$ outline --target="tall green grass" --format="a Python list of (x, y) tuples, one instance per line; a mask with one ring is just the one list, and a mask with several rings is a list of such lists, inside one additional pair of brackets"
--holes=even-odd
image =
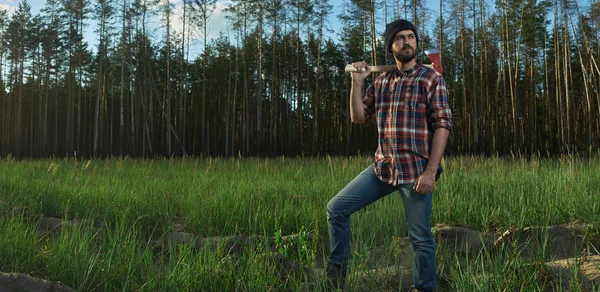
[[(286, 281), (275, 275), (279, 270), (270, 259), (248, 250), (248, 257), (237, 257), (232, 264), (222, 264), (226, 255), (183, 245), (158, 250), (154, 243), (169, 234), (177, 225), (198, 237), (238, 235), (286, 235), (306, 230), (322, 236), (327, 236), (325, 205), (330, 199), (372, 162), (372, 157), (270, 158), (155, 159), (151, 160), (120, 158), (100, 160), (54, 159), (17, 161), (9, 158), (0, 162), (0, 272), (22, 272), (65, 283), (83, 291), (131, 291), (139, 289), (146, 291), (237, 289), (244, 291), (309, 289), (301, 280), (291, 277)], [(598, 231), (600, 220), (600, 157), (565, 156), (553, 159), (534, 158), (454, 157), (444, 160), (444, 172), (436, 185), (432, 223), (467, 224), (481, 231), (572, 222), (590, 223)], [(495, 289), (511, 289), (527, 283), (535, 290), (552, 285), (534, 277), (542, 274), (537, 266), (526, 269), (531, 274), (509, 277), (528, 262), (518, 257), (509, 262), (490, 254), (482, 254), (467, 260), (476, 263), (466, 269), (457, 263), (466, 261), (444, 252), (441, 246), (438, 258), (456, 278), (453, 288), (460, 291), (479, 291), (482, 276)], [(354, 266), (359, 269), (373, 267), (366, 259), (370, 248), (383, 244), (393, 254), (393, 239), (407, 234), (401, 199), (397, 192), (353, 215)], [(82, 224), (63, 228), (58, 235), (41, 236), (35, 232), (41, 216), (69, 219), (85, 219)], [(511, 285), (502, 285), (497, 282), (509, 278)]]

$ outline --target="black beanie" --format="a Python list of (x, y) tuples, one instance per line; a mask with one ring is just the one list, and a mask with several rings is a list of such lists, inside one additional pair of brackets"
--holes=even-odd
[(398, 19), (386, 25), (386, 29), (384, 35), (385, 40), (388, 52), (390, 51), (393, 41), (394, 37), (397, 32), (404, 30), (411, 30), (414, 32), (416, 39), (418, 45), (419, 41), (418, 35), (416, 27), (410, 22), (406, 20), (402, 19)]

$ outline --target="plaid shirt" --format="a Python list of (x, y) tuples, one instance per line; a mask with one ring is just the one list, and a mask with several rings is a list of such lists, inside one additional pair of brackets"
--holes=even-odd
[[(430, 68), (418, 64), (406, 72), (402, 72), (398, 69), (379, 75), (373, 83), (367, 89), (363, 100), (366, 120), (376, 119), (378, 130), (378, 147), (375, 153), (375, 172), (379, 179), (392, 185), (407, 184), (413, 183), (424, 171), (427, 165), (430, 153), (433, 134), (436, 128), (452, 129), (452, 114), (449, 106), (447, 89), (442, 75)], [(439, 166), (436, 180), (442, 171)]]

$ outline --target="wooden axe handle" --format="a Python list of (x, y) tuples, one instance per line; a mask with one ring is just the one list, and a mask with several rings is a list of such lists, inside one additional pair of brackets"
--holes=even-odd
[[(381, 65), (377, 66), (368, 66), (371, 68), (371, 72), (386, 72), (393, 71), (396, 67), (396, 65)], [(357, 72), (356, 68), (350, 64), (347, 64), (345, 68), (345, 72)], [(431, 64), (425, 64), (424, 66), (431, 68), (433, 68)]]

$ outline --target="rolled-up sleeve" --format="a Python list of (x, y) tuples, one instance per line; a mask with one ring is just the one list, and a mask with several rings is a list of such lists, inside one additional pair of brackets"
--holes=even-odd
[(453, 122), (452, 113), (450, 108), (449, 103), (448, 93), (445, 81), (442, 75), (438, 74), (436, 79), (432, 83), (429, 89), (429, 98), (429, 120), (434, 130), (440, 128), (445, 128), (451, 131), (453, 127)]
[(367, 89), (363, 98), (364, 109), (366, 121), (373, 120), (375, 117), (375, 91), (374, 86), (372, 83)]

